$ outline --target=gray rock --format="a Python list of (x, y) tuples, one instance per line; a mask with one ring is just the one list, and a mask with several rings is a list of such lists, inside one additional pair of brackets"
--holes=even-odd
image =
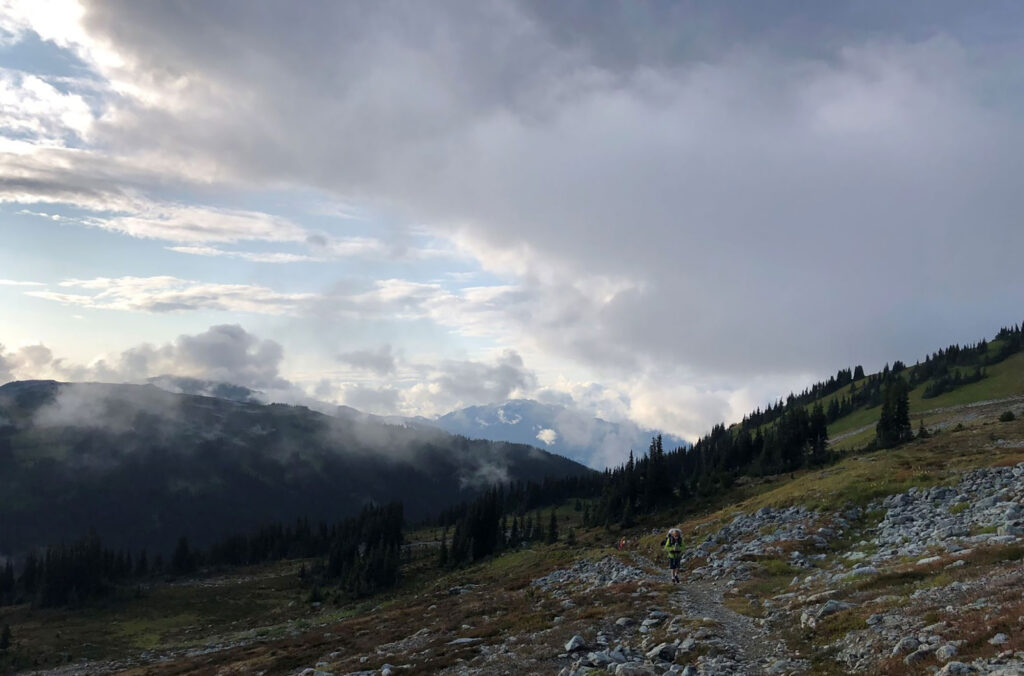
[(458, 638), (448, 642), (448, 645), (468, 645), (477, 643), (482, 641), (482, 638), (476, 638), (466, 637), (464, 638)]
[(832, 599), (829, 599), (817, 612), (817, 616), (819, 619), (853, 607), (853, 605), (849, 603)]
[(615, 624), (620, 627), (628, 627), (636, 623), (632, 618), (626, 617), (621, 617), (616, 620)]
[(992, 645), (1004, 645), (1009, 641), (1009, 637), (1004, 633), (998, 633), (990, 639), (989, 639), (988, 643)]
[(650, 660), (659, 659), (669, 662), (674, 661), (677, 649), (675, 645), (668, 643), (662, 643), (647, 651), (646, 656)]
[(848, 579), (862, 576), (873, 575), (877, 575), (879, 571), (875, 566), (860, 566), (840, 576), (843, 579)]
[(936, 676), (964, 676), (978, 673), (977, 669), (974, 667), (958, 661), (953, 661), (948, 663), (941, 669), (937, 672)]
[(579, 635), (574, 635), (565, 645), (565, 651), (568, 653), (572, 653), (586, 648), (587, 646), (585, 640)]
[(908, 665), (915, 665), (925, 660), (931, 656), (932, 651), (930, 647), (922, 647), (907, 655), (904, 659), (904, 663)]
[(893, 657), (912, 652), (918, 648), (919, 644), (918, 639), (911, 637), (906, 637), (897, 642), (897, 643), (893, 648), (891, 653)]
[(772, 676), (790, 674), (796, 667), (796, 665), (788, 659), (780, 659), (772, 663), (765, 673)]
[(958, 653), (957, 648), (951, 644), (946, 644), (941, 646), (935, 651), (935, 655), (938, 660), (942, 662), (947, 662)]
[(614, 673), (618, 676), (657, 676), (657, 671), (652, 667), (647, 665), (636, 663), (617, 664)]

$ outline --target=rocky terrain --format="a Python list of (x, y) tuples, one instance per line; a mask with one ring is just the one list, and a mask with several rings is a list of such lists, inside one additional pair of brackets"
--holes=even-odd
[[(111, 634), (132, 647), (119, 652), (68, 648), (63, 662), (35, 672), (53, 674), (282, 674), (310, 676), (551, 674), (697, 675), (780, 674), (1024, 674), (1024, 422), (1001, 423), (991, 418), (886, 452), (852, 453), (826, 468), (765, 478), (739, 487), (730, 500), (685, 512), (677, 519), (661, 515), (627, 531), (581, 526), (579, 512), (564, 504), (559, 524), (576, 526), (576, 543), (530, 544), (463, 569), (438, 569), (431, 532), (416, 532), (400, 590), (352, 602), (314, 599), (299, 579), (299, 561), (157, 585), (137, 605), (112, 606), (102, 626), (80, 625), (80, 615), (22, 614), (40, 625), (17, 624), (15, 639), (60, 645), (60, 632), (84, 632), (74, 645), (94, 645)], [(680, 584), (671, 583), (659, 542), (670, 525), (681, 527), (685, 547)], [(629, 540), (624, 552), (614, 548), (622, 534)]]
[[(828, 513), (801, 506), (766, 508), (736, 516), (718, 527), (695, 527), (684, 561), (688, 579), (674, 586), (664, 571), (640, 552), (583, 559), (531, 580), (527, 589), (536, 608), (552, 608), (551, 625), (535, 631), (483, 638), (446, 638), (450, 644), (473, 647), (466, 659), (439, 672), (452, 674), (557, 673), (566, 676), (589, 674), (767, 674), (832, 673), (1024, 674), (1024, 651), (1019, 637), (1024, 627), (1024, 542), (1024, 464), (967, 471), (956, 483), (898, 493), (859, 508), (851, 505)], [(430, 630), (425, 628), (399, 643), (405, 658), (371, 671), (334, 671), (328, 658), (312, 669), (295, 671), (310, 676), (330, 674), (394, 674), (416, 670), (411, 648), (427, 644)], [(755, 591), (767, 571), (788, 576), (777, 593), (760, 597)], [(453, 594), (471, 594), (475, 588), (448, 590)], [(379, 647), (390, 652), (396, 643)]]

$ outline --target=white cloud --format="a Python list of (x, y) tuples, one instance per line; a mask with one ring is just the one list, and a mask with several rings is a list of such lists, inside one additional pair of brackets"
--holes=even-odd
[(82, 96), (74, 93), (61, 91), (49, 82), (37, 76), (7, 69), (0, 68), (0, 133), (32, 138), (41, 143), (63, 145), (67, 136), (72, 135), (79, 140), (87, 139), (93, 126), (94, 116), (88, 104)]
[(41, 286), (45, 286), (45, 284), (40, 282), (28, 281), (20, 280), (0, 279), (0, 286), (26, 286), (30, 287)]
[(184, 254), (211, 257), (220, 257), (240, 259), (252, 262), (269, 263), (285, 263), (314, 262), (322, 260), (318, 258), (302, 254), (296, 254), (281, 252), (257, 252), (229, 251), (207, 246), (176, 246), (167, 248), (169, 250)]
[(556, 442), (558, 438), (558, 434), (555, 430), (548, 428), (539, 431), (535, 438), (550, 446)]
[(99, 356), (91, 364), (76, 364), (55, 356), (50, 348), (41, 344), (24, 346), (13, 351), (7, 351), (0, 344), (0, 384), (8, 380), (50, 378), (69, 381), (138, 382), (160, 375), (186, 376), (264, 390), (288, 390), (293, 386), (279, 374), (284, 354), (280, 344), (254, 336), (238, 325), (217, 325), (197, 335), (181, 335), (175, 341), (160, 345), (142, 344), (113, 355)]
[(304, 230), (286, 219), (259, 212), (219, 209), (186, 205), (150, 203), (139, 200), (130, 215), (91, 218), (88, 222), (98, 227), (136, 237), (181, 242), (236, 242), (240, 240), (256, 240), (278, 242), (295, 242), (304, 241), (306, 234)]
[(27, 291), (28, 295), (69, 305), (93, 308), (157, 313), (208, 310), (276, 315), (294, 314), (315, 297), (311, 294), (281, 293), (264, 287), (252, 285), (204, 283), (167, 276), (143, 277), (100, 278), (84, 280), (73, 279), (60, 282), (60, 288), (81, 289), (91, 293), (76, 293), (56, 291)]

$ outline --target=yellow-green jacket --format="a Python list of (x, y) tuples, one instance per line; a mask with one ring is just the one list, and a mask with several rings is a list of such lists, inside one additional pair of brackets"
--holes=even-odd
[(665, 540), (664, 548), (670, 559), (676, 559), (681, 557), (684, 549), (681, 539), (677, 541), (673, 541), (670, 537)]

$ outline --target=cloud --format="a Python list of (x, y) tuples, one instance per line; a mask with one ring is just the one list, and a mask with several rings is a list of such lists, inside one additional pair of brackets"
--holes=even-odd
[(438, 365), (427, 377), (427, 383), (413, 386), (408, 397), (413, 403), (426, 404), (425, 399), (429, 399), (433, 410), (442, 412), (473, 403), (499, 403), (536, 388), (536, 375), (525, 367), (522, 357), (514, 351), (508, 349), (492, 364), (470, 361), (447, 360)]
[(539, 431), (535, 438), (550, 446), (556, 442), (558, 438), (558, 434), (555, 430), (548, 428)]
[[(1020, 7), (998, 6), (984, 16), (957, 6), (883, 3), (850, 9), (826, 2), (799, 8), (498, 2), (438, 6), (314, 4), (299, 24), (279, 6), (211, 4), (187, 11), (173, 4), (92, 2), (56, 13), (23, 6), (0, 23), (10, 37), (31, 30), (76, 54), (111, 91), (87, 131), (90, 149), (30, 148), (8, 141), (0, 163), (0, 200), (28, 203), (60, 202), (86, 209), (94, 226), (181, 244), (191, 253), (225, 250), (208, 245), (257, 239), (303, 244), (312, 256), (327, 256), (328, 240), (265, 215), (225, 211), (190, 212), (186, 205), (145, 198), (156, 186), (308, 191), (444, 238), (500, 284), (460, 289), (422, 279), (385, 279), (357, 292), (343, 286), (312, 304), (330, 318), (433, 322), (460, 336), (578, 366), (612, 393), (599, 406), (682, 430), (703, 429), (761, 388), (860, 362), (868, 367), (986, 334), (1015, 316), (1024, 297), (1017, 273), (1024, 234), (1018, 223), (1024, 200), (1015, 179), (1024, 146), (1020, 62)], [(464, 387), (427, 368), (416, 405), (428, 408), (433, 387), (446, 403), (490, 396), (509, 388)], [(168, 307), (238, 308), (241, 301), (222, 289), (184, 281)], [(58, 137), (56, 103), (40, 119), (18, 109), (14, 123)], [(158, 291), (128, 291), (109, 302), (148, 308)], [(276, 312), (307, 302), (263, 289)], [(45, 292), (65, 303), (86, 304), (85, 294)]]
[(165, 240), (177, 242), (235, 242), (241, 240), (254, 240), (284, 242), (304, 241), (305, 235), (304, 230), (285, 219), (258, 212), (220, 209), (171, 204), (143, 203), (136, 202), (132, 214), (105, 218), (95, 217), (87, 220), (88, 224), (140, 238)]
[(0, 279), (0, 286), (21, 286), (26, 287), (45, 286), (45, 283), (30, 281), (20, 280)]
[(37, 76), (0, 67), (0, 132), (6, 135), (34, 138), (35, 142), (63, 145), (69, 135), (80, 141), (88, 138), (95, 119), (89, 105), (81, 95), (69, 92), (62, 92), (49, 82)]
[(390, 344), (385, 344), (375, 350), (360, 350), (339, 354), (337, 359), (358, 369), (368, 370), (379, 376), (384, 376), (394, 373), (396, 369), (396, 360)]
[(220, 257), (240, 259), (252, 262), (269, 263), (285, 263), (314, 262), (322, 260), (308, 255), (282, 252), (259, 252), (229, 251), (207, 246), (176, 246), (167, 248), (171, 251), (191, 255), (211, 257)]
[(49, 378), (68, 381), (142, 382), (149, 378), (164, 375), (183, 376), (233, 384), (260, 390), (287, 390), (293, 385), (280, 375), (280, 369), (284, 355), (282, 346), (274, 341), (256, 337), (238, 325), (218, 325), (196, 335), (181, 335), (175, 341), (161, 345), (141, 344), (111, 356), (99, 357), (89, 365), (75, 364), (54, 356), (51, 349), (41, 344), (25, 346), (7, 353), (0, 344), (0, 376), (4, 380)]
[(379, 414), (390, 414), (398, 410), (401, 398), (401, 393), (398, 389), (388, 386), (374, 387), (358, 384), (347, 383), (341, 387), (335, 396), (340, 402), (364, 412)]
[(299, 308), (313, 299), (313, 294), (282, 293), (263, 287), (251, 285), (203, 283), (167, 276), (147, 277), (96, 278), (85, 280), (73, 279), (60, 282), (60, 288), (81, 289), (90, 293), (73, 293), (47, 290), (25, 292), (28, 295), (69, 305), (93, 308), (160, 313), (202, 310), (213, 310), (275, 315), (294, 314)]
[[(403, 362), (400, 373), (396, 359), (393, 370), (362, 383), (338, 379), (322, 379), (313, 384), (314, 395), (323, 399), (337, 401), (364, 411), (383, 415), (396, 414), (411, 416), (437, 416), (465, 406), (503, 402), (511, 398), (530, 395), (536, 388), (536, 374), (526, 366), (521, 356), (513, 351), (506, 351), (491, 360), (452, 360)], [(374, 373), (369, 363), (388, 368), (388, 356), (392, 356), (389, 345), (378, 351), (358, 351), (348, 355), (352, 361), (365, 365), (369, 372)]]
[[(919, 32), (906, 16), (892, 22), (880, 9), (859, 20), (834, 9), (783, 19), (752, 9), (744, 11), (643, 9), (628, 17), (607, 6), (585, 14), (510, 2), (414, 11), (383, 3), (357, 10), (325, 3), (299, 31), (284, 31), (272, 5), (240, 22), (224, 7), (185, 13), (171, 6), (140, 7), (111, 2), (91, 4), (83, 22), (90, 42), (114, 44), (125, 64), (100, 71), (135, 82), (146, 97), (119, 101), (113, 124), (94, 131), (123, 151), (154, 153), (172, 165), (193, 157), (219, 175), (254, 185), (297, 183), (394, 207), (436, 232), (463, 238), (489, 269), (503, 271), (517, 258), (539, 316), (527, 319), (515, 303), (496, 312), (520, 321), (544, 348), (594, 366), (658, 369), (676, 363), (735, 376), (800, 368), (831, 369), (852, 355), (879, 360), (956, 333), (987, 331), (1021, 301), (1020, 292), (996, 299), (995, 288), (1013, 288), (1014, 251), (1024, 243), (1014, 215), (1024, 206), (1011, 178), (1023, 147), (1019, 98), (993, 95), (1017, 76), (975, 51), (963, 16), (952, 11), (936, 20), (949, 31)], [(941, 307), (985, 296), (955, 328)], [(581, 309), (558, 302), (566, 290), (597, 301)], [(801, 21), (821, 22), (827, 37), (795, 26)], [(692, 46), (667, 27), (690, 27)], [(861, 279), (853, 284), (835, 270), (843, 264)], [(593, 290), (603, 282), (617, 289), (611, 296)], [(276, 133), (250, 142), (264, 128)]]

